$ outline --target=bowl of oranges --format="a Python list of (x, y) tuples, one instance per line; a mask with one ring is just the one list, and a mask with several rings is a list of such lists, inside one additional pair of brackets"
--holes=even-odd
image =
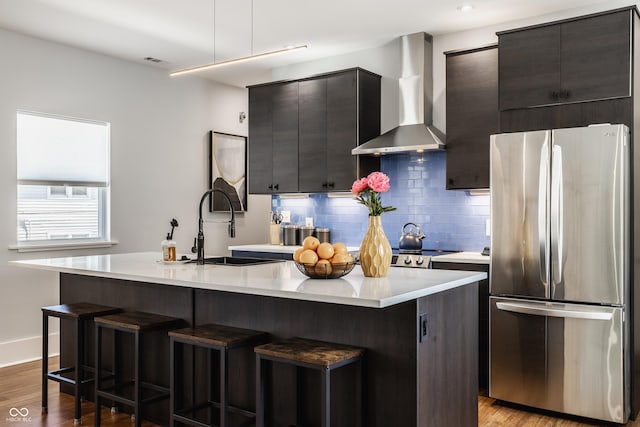
[(318, 279), (330, 279), (342, 277), (350, 272), (354, 267), (354, 261), (345, 244), (338, 242), (333, 244), (326, 242), (321, 243), (315, 236), (309, 236), (304, 239), (302, 248), (297, 249), (293, 257), (297, 267), (302, 273), (311, 278)]

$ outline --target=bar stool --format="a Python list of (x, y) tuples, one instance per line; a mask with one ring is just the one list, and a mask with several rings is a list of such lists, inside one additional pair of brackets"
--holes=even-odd
[[(118, 308), (111, 307), (84, 302), (42, 307), (43, 320), (42, 355), (42, 412), (46, 413), (48, 409), (48, 379), (61, 383), (69, 384), (74, 386), (75, 407), (74, 424), (81, 424), (81, 403), (83, 385), (93, 382), (94, 378), (84, 378), (84, 371), (94, 372), (93, 367), (85, 365), (85, 344), (86, 322), (91, 321), (97, 316), (105, 315), (120, 312)], [(73, 366), (65, 367), (48, 372), (48, 324), (49, 317), (56, 317), (60, 319), (70, 320), (74, 321), (74, 337)], [(73, 378), (66, 376), (70, 371), (74, 373)]]
[[(170, 331), (170, 364), (171, 416), (170, 427), (176, 422), (194, 426), (205, 426), (216, 425), (223, 427), (229, 427), (229, 412), (238, 414), (246, 418), (250, 424), (255, 418), (255, 412), (230, 405), (228, 399), (229, 384), (228, 380), (229, 352), (232, 350), (257, 344), (266, 340), (267, 334), (262, 332), (220, 325), (210, 324), (196, 327)], [(179, 409), (177, 400), (181, 395), (182, 384), (179, 380), (182, 373), (177, 369), (182, 365), (179, 350), (185, 345), (193, 346), (194, 350), (199, 348), (207, 349), (208, 373), (209, 382), (207, 400), (199, 403), (194, 394), (192, 407)], [(211, 377), (214, 371), (213, 362), (213, 351), (217, 351), (219, 355), (219, 402), (213, 401), (213, 387)], [(196, 419), (196, 412), (208, 407), (210, 419), (208, 424)], [(214, 424), (213, 408), (219, 408), (219, 424)]]
[[(265, 371), (268, 367), (268, 362), (276, 362), (298, 366), (298, 371), (302, 368), (307, 368), (321, 371), (321, 427), (330, 427), (331, 402), (330, 377), (331, 371), (356, 362), (356, 373), (357, 377), (355, 386), (356, 390), (356, 427), (362, 427), (362, 358), (364, 354), (364, 349), (344, 345), (295, 337), (254, 347), (256, 355), (256, 427), (265, 427), (265, 406), (264, 401), (266, 377)], [(298, 401), (296, 415), (296, 424), (300, 421), (301, 407), (299, 398), (301, 390), (297, 391)], [(300, 385), (299, 378), (300, 372), (297, 372), (298, 380), (296, 384)]]
[[(151, 332), (157, 332), (180, 327), (183, 323), (182, 319), (149, 313), (139, 312), (125, 312), (95, 318), (96, 338), (96, 360), (95, 367), (96, 371), (95, 392), (95, 427), (100, 426), (101, 420), (100, 411), (102, 398), (106, 398), (133, 408), (133, 416), (137, 427), (141, 427), (142, 419), (141, 414), (142, 406), (150, 403), (169, 398), (169, 389), (160, 385), (144, 382), (141, 377), (141, 366), (143, 359), (143, 349), (142, 340), (144, 335)], [(134, 337), (134, 343), (133, 380), (123, 381), (119, 378), (120, 373), (114, 358), (114, 367), (113, 384), (107, 387), (103, 387), (102, 376), (97, 374), (102, 372), (102, 337), (103, 329), (112, 329), (114, 333), (121, 332), (131, 333)], [(122, 388), (133, 386), (133, 398), (128, 398), (120, 393)], [(153, 390), (156, 394), (143, 400), (141, 394), (142, 389)]]

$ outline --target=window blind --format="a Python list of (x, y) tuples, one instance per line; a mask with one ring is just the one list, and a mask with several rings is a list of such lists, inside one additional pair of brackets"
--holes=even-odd
[(19, 111), (17, 115), (17, 174), (18, 184), (29, 185), (69, 185), (99, 187), (109, 186), (109, 123), (48, 115), (38, 113)]

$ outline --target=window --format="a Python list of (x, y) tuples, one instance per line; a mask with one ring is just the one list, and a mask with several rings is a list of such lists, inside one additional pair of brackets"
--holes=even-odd
[(110, 125), (106, 123), (30, 112), (18, 111), (17, 117), (17, 245), (50, 244), (73, 242), (105, 242), (109, 240), (109, 153)]

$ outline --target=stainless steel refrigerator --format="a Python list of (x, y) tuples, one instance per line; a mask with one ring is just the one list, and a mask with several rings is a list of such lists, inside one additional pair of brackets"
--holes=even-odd
[(629, 166), (629, 129), (623, 125), (599, 125), (587, 127), (491, 135), (490, 379), (489, 393), (492, 398), (564, 413), (621, 423), (626, 422), (630, 411), (628, 305), (630, 301), (629, 269), (630, 221)]

